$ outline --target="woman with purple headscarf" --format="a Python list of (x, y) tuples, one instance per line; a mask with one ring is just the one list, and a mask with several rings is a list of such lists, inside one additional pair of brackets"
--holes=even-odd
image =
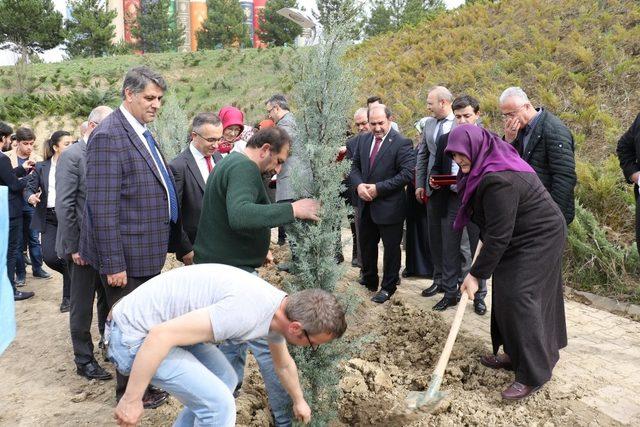
[[(472, 300), (478, 288), (478, 280), (492, 278), (492, 297), (491, 330), (493, 354), (481, 357), (481, 364), (496, 369), (515, 370), (515, 380), (502, 394), (503, 399), (519, 400), (532, 394), (551, 378), (553, 368), (559, 359), (559, 350), (567, 345), (562, 279), (562, 257), (567, 231), (563, 215), (532, 169), (518, 154), (514, 148), (487, 130), (471, 125), (462, 125), (451, 130), (446, 151), (460, 167), (457, 187), (462, 202), (453, 227), (461, 230), (470, 220), (480, 227), (483, 246), (461, 288)], [(504, 353), (497, 353), (502, 345)]]

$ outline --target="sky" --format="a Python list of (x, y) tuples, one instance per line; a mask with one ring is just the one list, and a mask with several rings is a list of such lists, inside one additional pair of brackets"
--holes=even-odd
[[(64, 57), (64, 52), (59, 47), (45, 52), (42, 58), (47, 62), (56, 62), (61, 61)], [(17, 55), (11, 51), (5, 50), (0, 50), (0, 66), (5, 65), (12, 65), (17, 59)], [(55, 8), (59, 11), (66, 17), (66, 6), (67, 0), (54, 0)], [(311, 10), (316, 8), (316, 0), (299, 0), (299, 4), (307, 10)], [(465, 0), (445, 0), (445, 4), (449, 10), (463, 4)]]

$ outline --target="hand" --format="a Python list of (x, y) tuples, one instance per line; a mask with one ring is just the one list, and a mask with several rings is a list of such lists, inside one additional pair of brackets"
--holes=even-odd
[(268, 265), (273, 263), (274, 261), (274, 259), (273, 254), (271, 250), (268, 250), (268, 252), (264, 261), (263, 265)]
[(42, 193), (35, 193), (37, 194), (32, 194), (28, 199), (28, 203), (35, 207), (40, 201), (40, 194)]
[(415, 195), (417, 200), (421, 205), (423, 202), (425, 191), (425, 189), (423, 188), (418, 188), (415, 191)]
[(479, 280), (475, 277), (470, 274), (467, 274), (460, 288), (460, 292), (467, 292), (470, 300), (474, 299), (475, 295), (479, 288)]
[(194, 251), (190, 251), (190, 252), (183, 256), (182, 258), (182, 262), (186, 265), (193, 265)]
[(369, 202), (373, 200), (373, 197), (370, 195), (367, 184), (363, 183), (358, 185), (357, 190), (358, 196), (363, 200)]
[(376, 184), (364, 184), (367, 186), (367, 190), (373, 200), (374, 199), (378, 196), (378, 192), (377, 189)]
[(319, 201), (312, 199), (303, 199), (293, 202), (292, 205), (294, 217), (298, 219), (319, 221), (318, 213), (320, 206)]
[(122, 271), (122, 272), (107, 275), (107, 281), (109, 286), (116, 287), (125, 287), (127, 284), (127, 278), (126, 271)]
[(114, 412), (114, 418), (119, 426), (133, 426), (137, 425), (142, 417), (144, 411), (142, 399), (135, 399), (137, 400), (128, 399), (125, 394), (120, 400)]
[(80, 256), (79, 252), (76, 252), (71, 255), (73, 262), (77, 265), (82, 266), (87, 265), (86, 261)]
[(640, 177), (640, 172), (636, 172), (632, 174), (630, 178), (631, 182), (638, 184), (640, 184), (638, 181), (639, 181)]
[(341, 146), (339, 149), (339, 154), (345, 154), (347, 150), (347, 147), (345, 146)]
[(511, 142), (515, 140), (517, 136), (519, 129), (520, 131), (521, 125), (520, 120), (516, 117), (510, 117), (505, 123), (504, 127), (505, 139), (507, 142)]
[(434, 179), (431, 176), (429, 179), (429, 185), (434, 189), (440, 189), (441, 187), (435, 183)]
[(303, 398), (300, 402), (294, 403), (293, 407), (294, 417), (299, 421), (305, 424), (309, 422), (311, 418), (311, 410), (306, 401)]
[(25, 170), (26, 171), (31, 171), (35, 166), (35, 162), (32, 160), (26, 160), (22, 165), (22, 166)]

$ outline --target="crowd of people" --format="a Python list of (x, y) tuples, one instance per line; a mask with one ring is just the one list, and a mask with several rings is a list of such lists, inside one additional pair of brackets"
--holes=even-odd
[[(70, 311), (70, 331), (77, 373), (89, 379), (108, 380), (113, 377), (96, 359), (91, 331), (94, 304), (97, 300), (99, 343), (116, 367), (116, 417), (120, 425), (136, 425), (144, 409), (162, 405), (170, 393), (185, 405), (175, 425), (233, 425), (235, 418), (234, 398), (241, 389), (247, 350), (251, 350), (259, 365), (276, 426), (290, 426), (294, 418), (308, 422), (311, 413), (300, 388), (295, 365), (285, 343), (312, 348), (343, 335), (346, 325), (344, 311), (334, 296), (316, 289), (287, 295), (257, 277), (256, 269), (273, 260), (269, 250), (272, 228), (278, 228), (278, 244), (286, 242), (286, 226), (296, 221), (319, 221), (320, 203), (305, 192), (314, 175), (300, 147), (295, 117), (285, 96), (276, 94), (264, 102), (267, 118), (254, 126), (246, 125), (243, 111), (233, 106), (194, 115), (184, 151), (168, 162), (147, 125), (156, 119), (167, 85), (162, 76), (145, 66), (128, 70), (122, 86), (120, 107), (97, 106), (83, 124), (77, 141), (66, 131), (55, 131), (45, 143), (44, 160), (33, 149), (36, 137), (29, 128), (14, 129), (0, 122), (0, 137), (5, 155), (0, 153), (0, 184), (9, 186), (10, 223), (7, 269), (16, 301), (29, 299), (35, 294), (17, 289), (25, 283), (25, 263), (31, 263), (34, 277), (48, 278), (42, 262), (64, 277), (60, 311)], [(404, 276), (433, 279), (421, 296), (443, 295), (432, 308), (438, 312), (458, 304), (462, 292), (468, 292), (478, 316), (486, 313), (487, 280), (492, 277), (491, 337), (494, 351), (480, 360), (488, 368), (514, 370), (514, 382), (501, 394), (504, 399), (518, 400), (527, 397), (548, 381), (567, 339), (562, 292), (562, 255), (568, 226), (574, 215), (575, 160), (573, 135), (561, 120), (545, 108), (535, 108), (522, 88), (508, 87), (498, 98), (503, 121), (502, 137), (482, 128), (480, 102), (468, 94), (454, 97), (446, 87), (434, 86), (429, 90), (425, 106), (431, 115), (415, 122), (420, 136), (415, 142), (402, 134), (389, 108), (375, 95), (353, 114), (353, 135), (346, 135), (342, 151), (351, 163), (343, 197), (354, 209), (349, 218), (353, 239), (352, 266), (361, 268), (359, 283), (371, 292), (371, 301), (382, 305), (392, 297)], [(640, 117), (618, 145), (626, 179), (637, 184), (640, 173)], [(173, 253), (186, 266), (161, 274), (168, 253)], [(381, 278), (378, 269), (379, 241), (384, 246)], [(405, 240), (405, 269), (401, 272), (401, 244)], [(340, 250), (335, 261), (344, 260)]]

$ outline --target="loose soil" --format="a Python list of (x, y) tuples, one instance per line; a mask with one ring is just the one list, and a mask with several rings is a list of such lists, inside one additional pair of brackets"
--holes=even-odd
[[(480, 355), (490, 350), (487, 341), (461, 332), (454, 347), (441, 389), (447, 392), (447, 397), (433, 413), (406, 410), (405, 398), (410, 390), (427, 390), (431, 372), (437, 361), (450, 327), (439, 314), (419, 308), (412, 298), (396, 296), (392, 301), (381, 306), (371, 303), (367, 291), (356, 283), (356, 270), (351, 270), (339, 286), (339, 292), (354, 287), (363, 299), (355, 314), (350, 316), (348, 332), (343, 339), (353, 340), (363, 336), (369, 337), (360, 343), (355, 356), (341, 365), (343, 374), (340, 384), (343, 393), (338, 405), (339, 419), (333, 424), (363, 426), (543, 425), (618, 425), (614, 420), (579, 401), (590, 384), (573, 384), (566, 377), (561, 384), (553, 379), (524, 403), (504, 403), (498, 394), (513, 381), (513, 373), (485, 368), (478, 361)], [(54, 279), (43, 281), (29, 278), (26, 290), (36, 290), (36, 298), (16, 304), (16, 314), (19, 327), (17, 339), (0, 358), (0, 425), (113, 425), (114, 382), (87, 381), (76, 375), (68, 329), (68, 315), (59, 313), (58, 308), (62, 281), (57, 274)], [(237, 400), (237, 423), (241, 426), (269, 426), (270, 422), (266, 396), (255, 362), (250, 357), (242, 390)], [(155, 410), (146, 410), (143, 425), (170, 426), (182, 405), (173, 398), (169, 403)], [(267, 280), (278, 285), (287, 277), (272, 265), (261, 269), (260, 274)], [(276, 263), (285, 260), (287, 251), (283, 248), (273, 247)], [(167, 262), (167, 269), (179, 264), (174, 259)], [(105, 367), (113, 372), (112, 365), (104, 363)], [(93, 339), (99, 337), (94, 326)]]

